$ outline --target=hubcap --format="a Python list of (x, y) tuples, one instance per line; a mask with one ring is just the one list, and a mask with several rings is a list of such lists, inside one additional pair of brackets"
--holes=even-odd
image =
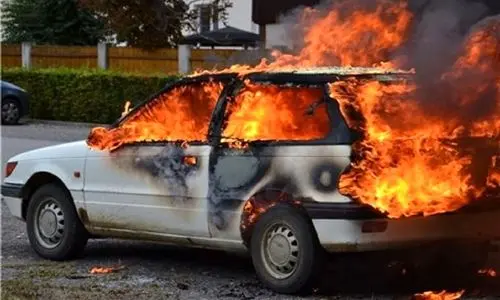
[(2, 105), (2, 119), (3, 119), (8, 122), (11, 122), (17, 119), (19, 115), (19, 108), (13, 103), (6, 103)]
[(64, 232), (64, 215), (62, 210), (57, 202), (52, 198), (46, 198), (40, 205), (37, 211), (36, 217), (35, 230), (35, 235), (38, 241), (43, 247), (48, 248), (53, 248), (59, 245), (62, 239)]
[(262, 245), (261, 250), (263, 255), (265, 267), (270, 274), (277, 279), (283, 279), (292, 275), (296, 268), (299, 254), (299, 244), (292, 230), (286, 224), (276, 224), (268, 229), (265, 236), (266, 238)]

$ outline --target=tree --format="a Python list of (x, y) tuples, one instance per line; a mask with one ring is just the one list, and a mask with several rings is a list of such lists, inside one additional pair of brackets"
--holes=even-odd
[[(171, 47), (176, 45), (182, 37), (183, 31), (193, 30), (196, 26), (196, 22), (198, 14), (195, 4), (202, 0), (193, 0), (189, 1), (179, 0), (81, 0), (81, 3), (86, 7), (93, 10), (104, 19), (108, 29), (116, 34), (116, 38), (118, 42), (126, 42), (130, 46), (134, 46), (149, 49), (163, 47)], [(213, 14), (213, 18), (217, 20), (218, 16), (223, 22), (227, 16), (226, 11), (232, 5), (230, 0), (215, 0), (211, 2)]]
[(103, 22), (94, 14), (89, 10), (78, 5), (78, 0), (12, 0), (8, 1), (4, 1), (3, 17), (1, 23), (4, 30), (4, 42), (12, 43), (31, 42), (39, 44), (76, 45), (94, 45), (104, 38), (105, 33)]

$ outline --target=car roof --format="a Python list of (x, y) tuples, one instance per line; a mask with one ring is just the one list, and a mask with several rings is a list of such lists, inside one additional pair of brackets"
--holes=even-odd
[(320, 83), (345, 79), (347, 77), (372, 78), (378, 80), (389, 80), (412, 77), (414, 74), (414, 70), (406, 70), (385, 68), (367, 67), (335, 67), (292, 68), (279, 68), (267, 70), (256, 70), (244, 71), (240, 73), (230, 70), (232, 69), (210, 72), (206, 71), (186, 77), (189, 81), (194, 80), (208, 80), (209, 78), (216, 79), (241, 77), (243, 79), (247, 79), (258, 81), (274, 80), (278, 81), (301, 81), (305, 83)]
[(341, 75), (370, 75), (377, 74), (381, 75), (394, 74), (412, 74), (412, 71), (403, 70), (397, 69), (384, 68), (368, 67), (353, 67), (347, 66), (345, 67), (334, 66), (330, 67), (323, 67), (301, 68), (281, 68), (273, 70), (273, 69), (262, 72), (261, 73), (275, 74), (279, 73), (280, 74), (309, 74)]

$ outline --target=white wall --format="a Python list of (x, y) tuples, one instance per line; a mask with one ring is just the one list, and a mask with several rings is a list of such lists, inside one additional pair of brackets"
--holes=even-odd
[(266, 27), (266, 37), (265, 46), (267, 49), (275, 47), (287, 47), (292, 48), (291, 39), (287, 38), (287, 33), (285, 25), (281, 24), (267, 24)]
[[(228, 14), (227, 25), (233, 27), (247, 31), (258, 33), (258, 25), (252, 22), (252, 0), (232, 0), (233, 5), (234, 6), (228, 9)], [(191, 2), (192, 7), (199, 4), (208, 4), (212, 2), (212, 0), (199, 0), (195, 1), (191, 0), (186, 0), (187, 3)], [(220, 21), (219, 23), (219, 28), (226, 27)], [(189, 34), (188, 32), (184, 32), (184, 34)]]
[(232, 0), (233, 7), (228, 10), (228, 25), (234, 27), (244, 30), (253, 32), (258, 34), (258, 25), (252, 22), (252, 0)]

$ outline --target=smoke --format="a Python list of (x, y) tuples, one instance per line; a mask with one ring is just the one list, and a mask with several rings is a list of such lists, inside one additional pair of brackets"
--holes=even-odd
[(500, 16), (494, 16), (487, 6), (481, 2), (469, 0), (330, 0), (313, 7), (299, 7), (280, 17), (280, 21), (287, 34), (290, 56), (279, 54), (273, 65), (279, 65), (280, 61), (297, 66), (347, 65), (370, 67), (387, 61), (394, 67), (417, 70), (415, 78), (417, 87), (413, 95), (405, 96), (420, 102), (421, 107), (430, 118), (450, 119), (461, 127), (468, 127), (480, 120), (488, 119), (498, 113), (500, 61)]
[[(378, 8), (386, 6), (383, 18), (389, 23), (396, 23), (401, 16), (386, 8), (390, 6), (404, 5), (412, 15), (410, 30), (407, 34), (406, 44), (399, 47), (392, 53), (388, 53), (386, 60), (395, 60), (404, 61), (401, 67), (411, 68), (418, 66), (420, 74), (434, 74), (438, 73), (447, 67), (453, 62), (464, 38), (470, 28), (479, 21), (491, 13), (485, 4), (472, 0), (327, 0), (314, 7), (300, 6), (280, 16), (277, 21), (284, 30), (278, 34), (278, 40), (277, 44), (287, 48), (286, 52), (297, 54), (306, 47), (304, 36), (319, 21), (333, 11), (337, 13), (340, 20), (347, 25), (349, 18), (356, 17), (355, 13), (360, 11), (373, 12)], [(362, 39), (352, 41), (352, 49), (363, 50), (360, 46), (375, 38), (376, 33), (368, 30), (364, 34)], [(270, 39), (272, 45), (276, 36), (274, 34)], [(324, 38), (328, 40), (328, 32), (324, 32)], [(338, 56), (339, 54), (332, 51), (331, 56)]]
[[(419, 192), (407, 195), (412, 203), (425, 193), (432, 179), (416, 184), (422, 170), (427, 168), (429, 178), (435, 178), (436, 186), (447, 180), (440, 175), (447, 173), (451, 189), (461, 188), (456, 194), (462, 202), (466, 199), (461, 191), (471, 191), (468, 184), (473, 182), (475, 197), (479, 195), (484, 183), (497, 181), (498, 167), (494, 162), (499, 158), (500, 116), (500, 16), (494, 16), (485, 4), (470, 0), (329, 0), (313, 8), (298, 8), (282, 18), (289, 39), (292, 55), (278, 54), (268, 67), (308, 67), (332, 65), (412, 69), (416, 71), (415, 81), (391, 86), (354, 80), (334, 88), (334, 97), (361, 112), (356, 128), (364, 132), (364, 136), (357, 149), (365, 154), (341, 182), (346, 183), (346, 194), (363, 198), (365, 203), (376, 203), (371, 197), (377, 189), (373, 178), (390, 180), (397, 174)], [(388, 134), (391, 138), (385, 143), (378, 143), (376, 139)], [(451, 182), (461, 178), (470, 178), (460, 182)], [(348, 90), (346, 94), (341, 94), (340, 89)], [(395, 158), (401, 159), (396, 165)], [(388, 197), (389, 203), (395, 199)], [(369, 169), (373, 176), (367, 175)]]
[(451, 0), (425, 1), (422, 7), (422, 1), (417, 1), (413, 0), (408, 4), (415, 16), (413, 27), (413, 31), (409, 39), (409, 43), (403, 51), (404, 54), (408, 59), (406, 67), (414, 67), (418, 70), (417, 75), (420, 80), (431, 80), (436, 79), (435, 76), (442, 73), (453, 64), (459, 54), (465, 35), (471, 26), (487, 13), (487, 7), (481, 3), (464, 0)]

